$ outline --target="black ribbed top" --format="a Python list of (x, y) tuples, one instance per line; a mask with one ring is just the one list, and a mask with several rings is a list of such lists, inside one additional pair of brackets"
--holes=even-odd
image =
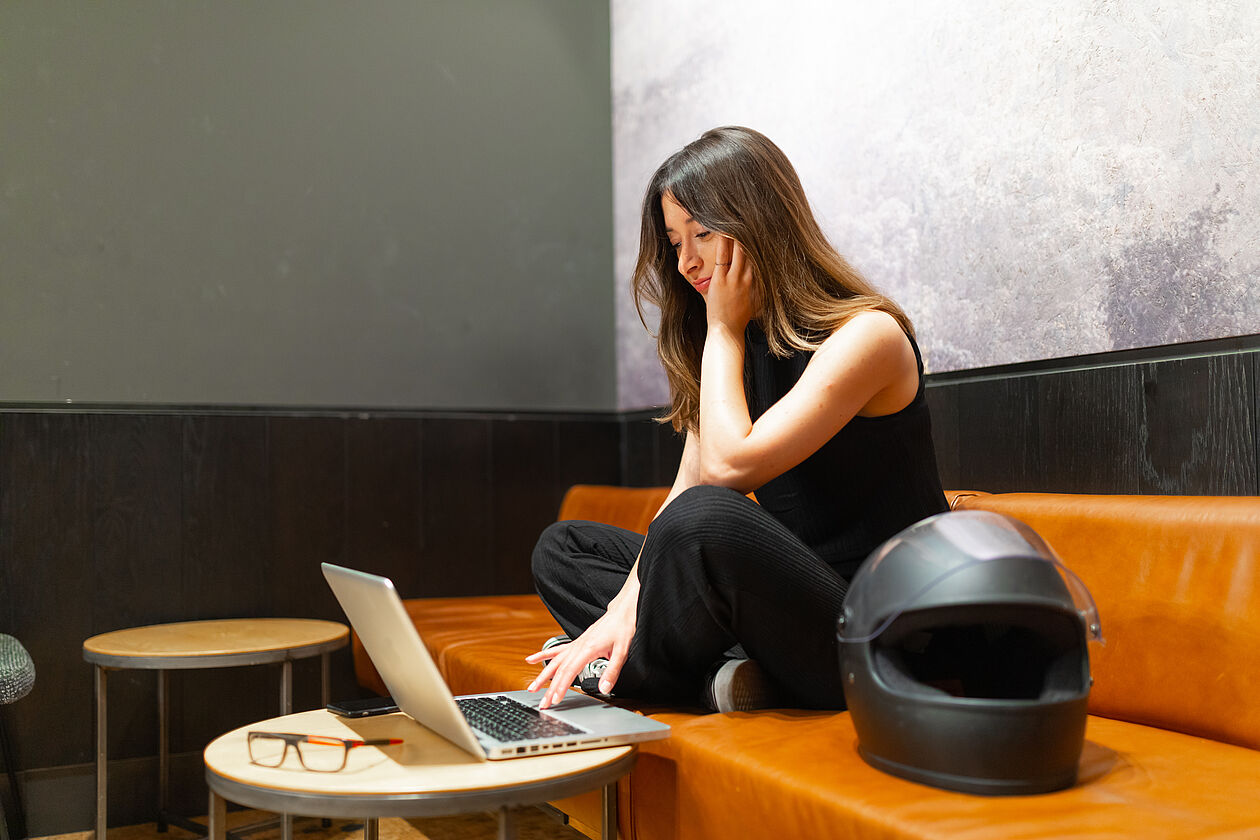
[[(859, 565), (879, 544), (916, 521), (948, 509), (939, 479), (924, 385), (922, 356), (913, 337), (907, 335), (914, 350), (919, 374), (919, 388), (911, 404), (895, 414), (873, 418), (855, 417), (806, 461), (755, 490), (758, 502), (849, 580)], [(799, 352), (786, 359), (776, 359), (768, 350), (765, 334), (754, 321), (747, 329), (745, 366), (750, 415), (754, 421), (796, 384), (813, 354)]]

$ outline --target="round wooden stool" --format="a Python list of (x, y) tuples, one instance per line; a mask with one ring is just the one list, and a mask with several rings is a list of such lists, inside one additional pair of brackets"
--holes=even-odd
[[(96, 770), (97, 793), (96, 840), (106, 839), (107, 671), (117, 669), (141, 669), (158, 671), (159, 741), (159, 831), (164, 831), (168, 822), (199, 833), (206, 827), (167, 812), (169, 762), (168, 741), (168, 670), (216, 668), (281, 663), (280, 714), (292, 713), (292, 661), (321, 655), (322, 703), (329, 702), (329, 654), (347, 644), (350, 633), (344, 623), (307, 619), (262, 618), (191, 621), (125, 629), (94, 636), (83, 642), (84, 659), (95, 665), (95, 689), (97, 741)], [(291, 819), (285, 819), (285, 837), (291, 836)]]

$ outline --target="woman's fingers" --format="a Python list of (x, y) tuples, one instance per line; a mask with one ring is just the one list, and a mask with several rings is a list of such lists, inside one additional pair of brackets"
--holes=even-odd
[(557, 656), (550, 661), (530, 684), (528, 690), (532, 692), (544, 687), (548, 690), (544, 695), (544, 701), (551, 688), (555, 686), (559, 678), (558, 673), (562, 668), (564, 663), (563, 657)]
[(725, 261), (730, 263), (729, 272), (732, 276), (741, 277), (744, 269), (744, 253), (742, 248), (738, 242), (728, 239), (730, 246), (730, 251)]
[(723, 274), (732, 273), (733, 252), (734, 240), (724, 235), (719, 235), (717, 244), (714, 273), (722, 272)]
[(535, 664), (549, 659), (527, 689), (534, 692), (546, 687), (538, 707), (543, 710), (562, 700), (578, 675), (594, 660), (605, 658), (610, 662), (600, 679), (600, 692), (611, 693), (626, 657), (634, 629), (633, 614), (627, 616), (624, 608), (607, 613), (577, 638), (566, 644), (529, 654), (525, 661)]
[(736, 332), (742, 332), (754, 314), (754, 296), (751, 270), (743, 249), (738, 242), (724, 235), (719, 237), (717, 244), (713, 277), (706, 298), (706, 309), (709, 322), (725, 324)]
[(574, 680), (585, 663), (572, 663), (566, 662), (551, 675), (551, 682), (539, 706), (542, 710), (561, 701), (572, 685)]
[(608, 665), (600, 678), (599, 691), (605, 695), (611, 695), (625, 661), (625, 651), (616, 648), (609, 658)]
[[(550, 661), (527, 688), (531, 692), (547, 686), (539, 705), (539, 709), (545, 709), (562, 700), (578, 674), (588, 661), (587, 654), (576, 651), (575, 644), (571, 643), (560, 647), (552, 648), (545, 652), (552, 657)], [(539, 655), (532, 654), (527, 660)]]
[(570, 646), (571, 642), (562, 643), (543, 650), (540, 650), (525, 657), (525, 661), (534, 664), (553, 659), (564, 652)]
[[(529, 691), (537, 691), (539, 687), (547, 683), (551, 678), (555, 671), (560, 665), (559, 657), (553, 656), (531, 683), (528, 688)], [(551, 651), (546, 652), (551, 654)]]

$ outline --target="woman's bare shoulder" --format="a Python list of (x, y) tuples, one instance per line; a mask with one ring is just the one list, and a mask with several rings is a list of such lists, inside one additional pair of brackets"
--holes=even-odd
[(823, 371), (842, 378), (848, 372), (861, 371), (860, 378), (868, 394), (856, 413), (865, 417), (881, 416), (899, 411), (913, 400), (919, 388), (919, 370), (914, 350), (899, 321), (890, 314), (879, 310), (867, 310), (854, 315), (825, 340), (815, 356)]
[(819, 347), (820, 351), (843, 348), (847, 353), (859, 348), (868, 353), (902, 355), (903, 350), (913, 356), (906, 334), (895, 317), (889, 313), (881, 310), (869, 309), (854, 314), (826, 338)]

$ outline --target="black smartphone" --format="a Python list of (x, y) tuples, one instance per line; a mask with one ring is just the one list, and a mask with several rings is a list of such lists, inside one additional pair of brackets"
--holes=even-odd
[(392, 713), (399, 710), (391, 697), (372, 697), (368, 698), (330, 702), (326, 708), (335, 714), (340, 716), (353, 718)]

